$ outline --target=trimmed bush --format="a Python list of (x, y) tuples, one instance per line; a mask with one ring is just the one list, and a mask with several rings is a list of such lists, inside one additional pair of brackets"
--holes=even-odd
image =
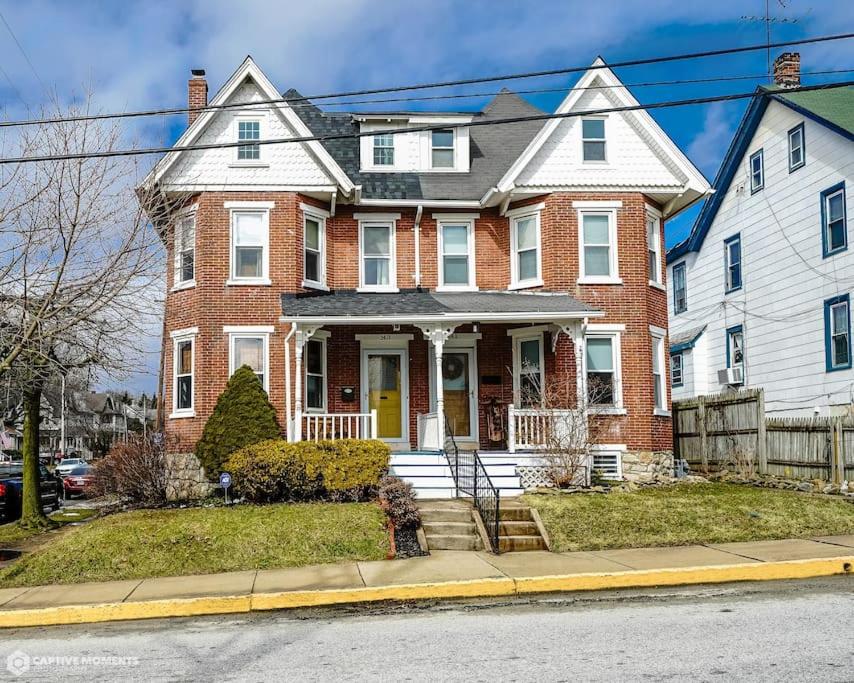
[(344, 440), (290, 443), (280, 439), (274, 439), (246, 446), (229, 457), (226, 468), (233, 475), (236, 492), (254, 502), (296, 501), (326, 498), (337, 500), (362, 500), (372, 496), (388, 466), (390, 449), (384, 442), (369, 440)]
[(420, 523), (420, 514), (415, 502), (415, 498), (412, 489), (412, 485), (394, 476), (386, 476), (381, 479), (379, 486), (379, 498), (382, 506), (387, 515), (397, 529), (416, 529)]
[(281, 433), (274, 409), (259, 379), (249, 367), (245, 365), (235, 371), (229, 380), (204, 428), (202, 436), (195, 448), (195, 453), (210, 479), (215, 480), (223, 470), (223, 464), (232, 453), (245, 446), (279, 437)]

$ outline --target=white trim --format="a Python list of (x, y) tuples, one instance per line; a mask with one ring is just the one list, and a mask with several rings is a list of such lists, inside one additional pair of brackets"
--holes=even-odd
[(619, 209), (623, 207), (623, 203), (622, 200), (577, 200), (572, 203), (573, 208), (578, 209)]
[[(233, 137), (233, 142), (242, 142), (239, 137), (239, 126), (240, 122), (258, 122), (258, 128), (259, 140), (265, 139), (264, 128), (269, 130), (268, 119), (268, 111), (263, 109), (253, 109), (255, 110), (237, 111), (233, 111), (232, 115)], [(233, 147), (232, 160), (229, 164), (230, 167), (269, 167), (268, 163), (264, 158), (264, 146), (250, 141), (246, 141), (246, 146), (255, 145), (258, 149), (258, 159), (240, 159), (239, 154), (241, 147), (237, 146)]]
[(667, 329), (652, 325), (649, 325), (649, 331), (652, 335), (657, 336), (663, 338), (667, 336)]
[(184, 192), (218, 192), (225, 193), (248, 192), (290, 192), (313, 193), (335, 193), (338, 186), (325, 184), (321, 185), (262, 184), (256, 184), (240, 182), (225, 184), (221, 183), (203, 184), (166, 183), (161, 186), (165, 191)]
[(476, 346), (476, 342), (482, 339), (482, 333), (463, 333), (453, 332), (445, 342), (445, 348), (456, 346), (469, 347)]
[(652, 379), (654, 383), (656, 380), (655, 368), (657, 363), (659, 369), (658, 378), (658, 390), (663, 404), (654, 403), (653, 410), (653, 414), (657, 416), (670, 416), (668, 404), (667, 391), (668, 378), (667, 375), (667, 367), (665, 349), (665, 339), (668, 332), (664, 329), (650, 324), (649, 329), (652, 342), (650, 351), (651, 355)]
[[(173, 235), (172, 247), (173, 251), (173, 286), (170, 291), (178, 291), (194, 287), (196, 283), (196, 235), (197, 221), (196, 221), (198, 201), (183, 209), (176, 215), (172, 225)], [(192, 241), (193, 277), (187, 280), (181, 280), (183, 268), (182, 260), (183, 252), (188, 250), (183, 241), (183, 223), (188, 220), (192, 220)]]
[(235, 326), (229, 326), (232, 331), (229, 331), (228, 349), (229, 377), (233, 375), (237, 368), (234, 367), (235, 357), (234, 348), (236, 339), (261, 339), (263, 343), (262, 351), (264, 364), (263, 373), (264, 380), (263, 385), (264, 390), (269, 394), (270, 378), (269, 339), (271, 332), (265, 332), (260, 330), (273, 328), (258, 328)]
[[(510, 263), (511, 275), (509, 289), (520, 289), (539, 286), (543, 286), (542, 271), (542, 247), (541, 224), (541, 208), (535, 208), (541, 205), (534, 205), (534, 207), (524, 207), (528, 210), (523, 212), (515, 210), (508, 211), (510, 232)], [(519, 270), (517, 245), (518, 237), (518, 225), (520, 221), (533, 217), (535, 224), (536, 247), (536, 263), (537, 267), (536, 276), (532, 278), (520, 279)]]
[(505, 313), (485, 312), (473, 312), (431, 315), (421, 314), (403, 316), (392, 312), (385, 316), (298, 316), (290, 317), (283, 315), (279, 318), (279, 322), (291, 322), (308, 325), (313, 324), (332, 325), (379, 324), (401, 324), (439, 322), (515, 322), (522, 323), (536, 321), (544, 321), (565, 320), (604, 317), (605, 313), (600, 311), (590, 311), (545, 312), (539, 311)]
[[(693, 189), (701, 194), (706, 193), (710, 187), (709, 183), (666, 133), (660, 127), (646, 110), (641, 109), (636, 111), (621, 113), (625, 118), (637, 121), (654, 143), (665, 153), (667, 165), (684, 177), (688, 189)], [(600, 80), (608, 89), (609, 95), (615, 98), (619, 104), (627, 106), (639, 106), (638, 102), (601, 58), (597, 57), (592, 64), (595, 69), (589, 69), (573, 87), (555, 112), (557, 114), (567, 113), (573, 110), (595, 80)], [(496, 185), (499, 192), (507, 192), (512, 189), (519, 176), (558, 127), (563, 119), (549, 119), (506, 172)]]
[[(653, 250), (655, 254), (656, 262), (656, 272), (657, 278), (653, 279), (648, 277), (648, 281), (651, 286), (656, 286), (664, 289), (663, 285), (664, 279), (662, 265), (662, 232), (661, 213), (646, 203), (645, 226), (645, 231), (647, 234), (647, 252), (649, 252), (649, 223), (652, 222), (653, 228), (652, 236), (653, 240)], [(649, 265), (647, 262), (647, 270), (649, 270)]]
[[(538, 343), (539, 363), (539, 378), (541, 393), (545, 388), (545, 355), (544, 330), (532, 331), (536, 328), (529, 328), (530, 334), (516, 334), (512, 335), (512, 361), (513, 383), (513, 405), (518, 408), (522, 408), (521, 397), (521, 344), (527, 341), (535, 341)], [(541, 395), (540, 400), (541, 406), (545, 396)]]
[(542, 333), (550, 330), (551, 326), (549, 325), (537, 325), (535, 326), (517, 328), (513, 328), (506, 331), (507, 336), (514, 337), (519, 336), (523, 336), (527, 334), (533, 334)]
[(269, 286), (273, 283), (269, 278), (265, 278), (253, 278), (231, 279), (226, 280), (225, 284), (228, 286)]
[(300, 205), (300, 209), (305, 213), (312, 214), (325, 219), (331, 217), (330, 211), (319, 207), (301, 202)]
[(437, 221), (473, 221), (480, 218), (480, 213), (476, 212), (449, 213), (437, 213), (433, 212), (432, 218)]
[(442, 200), (416, 199), (412, 200), (406, 199), (380, 199), (366, 198), (358, 202), (358, 206), (369, 207), (373, 206), (380, 207), (400, 207), (415, 208), (420, 205), (429, 208), (431, 207), (438, 208), (442, 207), (464, 209), (479, 209), (483, 207), (480, 202), (476, 200)]
[[(610, 166), (609, 156), (608, 131), (609, 126), (607, 124), (609, 118), (608, 114), (591, 114), (591, 115), (579, 117), (581, 124), (579, 127), (579, 131), (581, 146), (581, 163), (584, 165), (591, 164), (601, 166)], [(586, 120), (601, 120), (603, 123), (603, 136), (600, 138), (584, 138), (583, 123)], [(604, 146), (604, 159), (584, 159), (584, 142), (601, 142)]]
[(191, 279), (193, 280), (184, 281), (171, 287), (169, 291), (171, 293), (194, 288), (196, 285), (195, 279)]
[(175, 339), (180, 337), (184, 337), (198, 335), (199, 331), (199, 328), (194, 326), (171, 331), (170, 334), (170, 339)]
[[(603, 207), (597, 207), (577, 208), (579, 272), (578, 284), (623, 284), (619, 272), (617, 208), (613, 206)], [(584, 216), (601, 216), (606, 216), (608, 220), (608, 243), (609, 275), (586, 275), (585, 270), (585, 250), (586, 244), (584, 236)], [(605, 246), (598, 244), (594, 246)]]
[[(229, 249), (229, 276), (226, 282), (227, 285), (271, 285), (269, 274), (270, 240), (270, 212), (275, 203), (271, 202), (225, 202), (224, 207), (229, 210), (229, 222), (230, 226), (229, 233), (230, 240)], [(262, 226), (261, 257), (261, 276), (240, 277), (235, 274), (235, 270), (237, 263), (235, 258), (236, 248), (234, 237), (236, 224), (235, 217), (241, 214), (250, 214), (257, 213), (261, 215)]]
[(401, 415), (401, 437), (396, 439), (376, 437), (390, 444), (403, 445), (408, 446), (410, 442), (409, 407), (410, 398), (409, 383), (409, 354), (408, 345), (404, 347), (385, 347), (367, 346), (362, 344), (360, 351), (360, 380), (361, 412), (366, 413), (370, 412), (369, 401), (368, 355), (400, 355)]
[[(478, 379), (477, 348), (476, 339), (461, 339), (451, 344), (454, 334), (444, 343), (443, 360), (445, 353), (464, 353), (468, 356), (469, 406), (469, 414), (470, 430), (468, 435), (454, 435), (455, 440), (462, 443), (479, 443), (479, 423), (478, 406), (479, 388)], [(435, 347), (431, 341), (428, 345), (428, 356), (429, 400), (430, 412), (436, 412), (436, 377)], [(443, 397), (445, 391), (443, 384)]]
[[(281, 95), (252, 58), (248, 56), (208, 104), (212, 106), (223, 105), (248, 77), (254, 81), (267, 99), (276, 100), (281, 99)], [(319, 141), (314, 140), (303, 143), (342, 190), (346, 196), (356, 189), (353, 183)], [(219, 110), (207, 110), (202, 112), (175, 143), (174, 147), (184, 147), (192, 145), (207, 128), (214, 118), (219, 114)], [(296, 137), (312, 137), (313, 133), (303, 121), (285, 101), (271, 106), (281, 115), (294, 131)], [(185, 150), (173, 150), (162, 157), (145, 178), (142, 185), (159, 182), (163, 176), (174, 164)]]
[(405, 333), (401, 334), (395, 333), (393, 334), (356, 334), (355, 339), (363, 345), (369, 345), (374, 347), (393, 348), (408, 348), (408, 343), (414, 339), (414, 335)]
[(533, 204), (527, 205), (510, 209), (504, 212), (504, 216), (508, 218), (513, 218), (531, 213), (542, 211), (545, 207), (545, 201)]
[(591, 323), (587, 325), (586, 329), (591, 332), (602, 333), (625, 332), (626, 328), (625, 324), (611, 323)]
[[(438, 283), (436, 291), (477, 291), (476, 268), (475, 223), (473, 218), (465, 218), (442, 217), (437, 220), (437, 261)], [(466, 241), (467, 253), (466, 251), (468, 281), (464, 284), (453, 284), (449, 285), (445, 283), (444, 260), (445, 256), (444, 249), (444, 230), (445, 226), (461, 226), (466, 228)], [(463, 254), (455, 254), (460, 257)], [(455, 214), (448, 214), (449, 217)]]
[(229, 325), (227, 326), (223, 326), (223, 334), (272, 334), (276, 331), (274, 326)]
[(223, 203), (223, 208), (231, 210), (258, 210), (267, 209), (269, 210), (275, 208), (275, 202), (271, 201), (227, 201)]
[[(327, 217), (322, 215), (320, 211), (314, 212), (303, 207), (303, 248), (302, 252), (303, 280), (302, 287), (324, 289), (328, 291), (327, 282)], [(318, 224), (318, 250), (311, 250), (318, 255), (318, 273), (319, 279), (315, 280), (308, 279), (306, 275), (306, 262), (308, 250), (306, 238), (307, 231), (307, 222), (311, 220)], [(308, 205), (300, 205), (306, 207)]]
[[(363, 292), (398, 292), (397, 283), (396, 227), (396, 222), (401, 214), (354, 214), (358, 219), (358, 254), (359, 284), (356, 291)], [(365, 284), (365, 256), (363, 252), (364, 242), (363, 235), (365, 226), (383, 226), (389, 228), (389, 271), (387, 284)]]
[(651, 214), (660, 220), (663, 216), (662, 212), (654, 206), (650, 204), (645, 202), (644, 204), (646, 212)]
[(301, 283), (302, 288), (318, 290), (328, 292), (332, 290), (326, 285), (311, 281), (303, 280)]
[[(607, 338), (612, 339), (612, 360), (614, 377), (613, 383), (614, 402), (612, 406), (603, 406), (589, 405), (588, 410), (594, 414), (612, 414), (617, 415), (626, 414), (623, 399), (622, 359), (621, 338), (625, 325), (588, 325), (583, 339), (584, 369), (584, 385), (585, 397), (587, 396), (588, 386), (587, 376), (590, 371), (587, 361), (587, 340)], [(600, 329), (591, 329), (596, 327)]]
[[(329, 338), (329, 332), (327, 331), (323, 334), (316, 332), (305, 342), (303, 350), (303, 400), (304, 412), (309, 413), (327, 412), (328, 408), (328, 373), (327, 350), (327, 342)], [(308, 364), (306, 348), (313, 342), (321, 344), (321, 366), (322, 388), (322, 405), (319, 407), (310, 407), (308, 403)]]
[(395, 221), (401, 218), (401, 213), (389, 213), (379, 212), (375, 213), (369, 212), (356, 212), (352, 214), (354, 219), (360, 221), (376, 221), (380, 222), (385, 221)]

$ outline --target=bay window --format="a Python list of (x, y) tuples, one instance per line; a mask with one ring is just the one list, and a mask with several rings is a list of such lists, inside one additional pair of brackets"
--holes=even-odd
[(173, 346), (173, 366), (172, 413), (169, 418), (190, 417), (194, 416), (194, 379), (195, 357), (195, 339), (198, 332), (197, 327), (174, 331), (170, 334)]
[(626, 328), (622, 325), (590, 323), (584, 342), (584, 355), (586, 398), (588, 407), (594, 412), (624, 413), (622, 398), (621, 333)]
[(236, 370), (245, 365), (249, 367), (259, 379), (265, 391), (269, 391), (269, 337), (273, 332), (273, 327), (230, 326), (226, 326), (223, 331), (229, 335), (229, 371), (232, 375)]
[(185, 286), (190, 286), (194, 283), (195, 273), (195, 214), (192, 213), (179, 219), (176, 226), (175, 233), (174, 253), (175, 257), (175, 272), (174, 283), (176, 287)]
[[(577, 217), (579, 229), (579, 284), (618, 284), (622, 282), (618, 274), (617, 229), (617, 210), (623, 206), (621, 201), (576, 201), (572, 204), (577, 210)], [(661, 246), (654, 245), (659, 251)], [(657, 264), (661, 260), (656, 258)]]
[(654, 406), (654, 414), (659, 415), (665, 415), (669, 414), (667, 408), (667, 388), (665, 372), (665, 358), (664, 343), (666, 334), (666, 330), (654, 326), (650, 326), (652, 362), (652, 375)]

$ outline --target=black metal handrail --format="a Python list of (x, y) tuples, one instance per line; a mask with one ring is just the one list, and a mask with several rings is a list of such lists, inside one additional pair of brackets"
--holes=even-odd
[(500, 497), (500, 492), (493, 484), (479, 456), (477, 451), (460, 451), (450, 430), (446, 424), (445, 453), (448, 459), (458, 492), (472, 498), (475, 506), (483, 521), (493, 552), (499, 553)]

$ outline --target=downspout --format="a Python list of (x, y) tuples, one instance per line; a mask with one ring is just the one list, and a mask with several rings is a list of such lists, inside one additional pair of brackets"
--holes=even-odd
[(420, 224), (423, 213), (423, 204), (417, 206), (414, 225), (414, 258), (415, 262), (414, 267), (414, 282), (416, 289), (420, 289), (421, 283), (420, 252)]
[(290, 353), (290, 341), (296, 331), (296, 323), (291, 323), (291, 328), (284, 339), (285, 347), (285, 399), (287, 430), (287, 441), (293, 442), (293, 421), (291, 409), (291, 376)]

